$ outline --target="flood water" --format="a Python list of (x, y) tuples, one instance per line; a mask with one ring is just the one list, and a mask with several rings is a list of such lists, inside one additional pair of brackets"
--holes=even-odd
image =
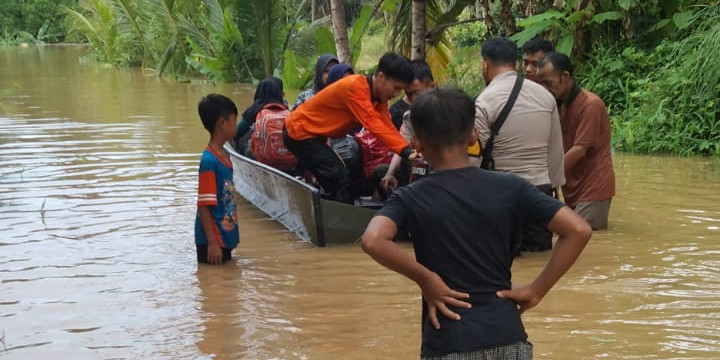
[[(185, 84), (161, 80), (148, 71), (111, 69), (79, 63), (82, 47), (48, 47), (40, 49), (0, 48), (0, 359), (417, 359), (419, 346), (420, 297), (417, 287), (408, 280), (379, 266), (354, 245), (318, 248), (300, 241), (247, 203), (239, 204), (241, 242), (231, 263), (221, 267), (197, 266), (193, 235), (198, 158), (208, 138), (196, 114), (196, 102), (209, 91), (230, 95), (241, 108), (248, 105), (254, 89), (244, 85)], [(595, 233), (581, 258), (538, 307), (523, 316), (537, 359), (720, 359), (720, 161), (715, 159), (614, 155), (618, 195), (612, 202), (610, 231)], [(535, 276), (549, 256), (545, 253), (519, 257), (514, 266), (514, 281), (521, 284)]]

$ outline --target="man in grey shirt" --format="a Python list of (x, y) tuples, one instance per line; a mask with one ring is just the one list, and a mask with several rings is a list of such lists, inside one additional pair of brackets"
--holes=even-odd
[[(515, 174), (525, 179), (552, 197), (553, 189), (565, 183), (563, 158), (564, 154), (559, 115), (555, 99), (544, 87), (527, 79), (522, 82), (522, 87), (515, 103), (494, 140), (493, 156), (496, 170)], [(518, 51), (516, 45), (506, 38), (491, 38), (483, 43), (481, 50), (483, 61), (483, 75), (487, 85), (483, 91), (476, 99), (476, 112), (475, 125), (479, 134), (479, 140), (484, 149), (490, 136), (492, 126), (508, 100), (517, 77), (517, 65)], [(523, 251), (540, 251), (552, 249), (552, 233), (543, 228), (526, 230), (521, 247)]]

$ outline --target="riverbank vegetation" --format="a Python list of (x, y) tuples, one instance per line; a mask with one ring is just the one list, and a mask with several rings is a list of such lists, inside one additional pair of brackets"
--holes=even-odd
[(61, 10), (61, 6), (77, 6), (77, 0), (1, 0), (0, 5), (0, 45), (35, 44), (53, 43), (66, 41), (67, 27)]
[[(621, 151), (681, 154), (720, 155), (720, 66), (710, 54), (720, 44), (720, 12), (718, 2), (707, 0), (450, 0), (301, 0), (40, 0), (36, 1), (6, 0), (0, 7), (0, 44), (57, 42), (78, 39), (90, 44), (90, 59), (117, 67), (138, 66), (158, 75), (182, 81), (199, 77), (218, 82), (253, 81), (271, 75), (281, 76), (289, 90), (303, 88), (311, 80), (315, 58), (322, 53), (335, 53), (353, 63), (358, 70), (369, 72), (382, 51), (392, 50), (427, 59), (440, 83), (458, 86), (473, 95), (483, 89), (479, 45), (487, 36), (508, 36), (520, 45), (538, 35), (552, 40), (560, 51), (570, 54), (576, 65), (576, 77), (582, 85), (599, 94), (607, 104), (612, 118), (614, 149)], [(333, 26), (343, 22), (347, 25), (333, 32)]]

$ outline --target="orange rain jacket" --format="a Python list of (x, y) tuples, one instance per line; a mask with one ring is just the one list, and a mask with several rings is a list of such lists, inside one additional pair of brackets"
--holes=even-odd
[(350, 75), (330, 85), (315, 95), (292, 112), (285, 121), (286, 130), (290, 138), (300, 141), (312, 138), (336, 138), (346, 135), (360, 124), (382, 141), (390, 149), (398, 154), (403, 154), (403, 149), (408, 154), (410, 149), (408, 143), (400, 134), (393, 125), (389, 111), (387, 102), (372, 102), (371, 97), (371, 90), (366, 77), (362, 75)]

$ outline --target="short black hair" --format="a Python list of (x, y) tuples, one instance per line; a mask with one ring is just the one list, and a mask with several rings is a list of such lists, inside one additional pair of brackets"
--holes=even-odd
[(547, 53), (555, 51), (554, 46), (549, 40), (539, 37), (537, 37), (525, 43), (522, 47), (522, 53), (535, 53), (542, 50), (543, 53)]
[(464, 91), (454, 88), (433, 88), (418, 95), (411, 104), (410, 119), (414, 132), (420, 140), (433, 146), (447, 146), (467, 143), (469, 136), (474, 126), (475, 108), (474, 101)]
[(198, 106), (198, 113), (202, 121), (204, 127), (212, 134), (219, 119), (222, 118), (228, 117), (232, 114), (237, 115), (238, 111), (236, 106), (232, 100), (225, 96), (218, 94), (208, 94), (199, 101)]
[(391, 52), (387, 52), (381, 57), (378, 64), (377, 72), (381, 72), (388, 78), (398, 80), (406, 84), (412, 83), (414, 77), (413, 73), (413, 69), (410, 63), (409, 59), (399, 54)]
[(413, 70), (414, 80), (417, 80), (423, 83), (427, 83), (435, 80), (434, 79), (430, 67), (426, 61), (420, 59), (416, 59), (411, 61), (411, 65)]
[(498, 65), (515, 65), (518, 58), (518, 52), (516, 44), (507, 38), (501, 37), (487, 39), (481, 46), (481, 53), (482, 57), (487, 59), (491, 62)]
[(545, 64), (550, 63), (553, 65), (555, 72), (560, 73), (566, 70), (572, 77), (574, 68), (570, 59), (568, 56), (562, 53), (556, 52), (547, 52), (544, 57), (538, 62), (538, 68), (542, 68)]

